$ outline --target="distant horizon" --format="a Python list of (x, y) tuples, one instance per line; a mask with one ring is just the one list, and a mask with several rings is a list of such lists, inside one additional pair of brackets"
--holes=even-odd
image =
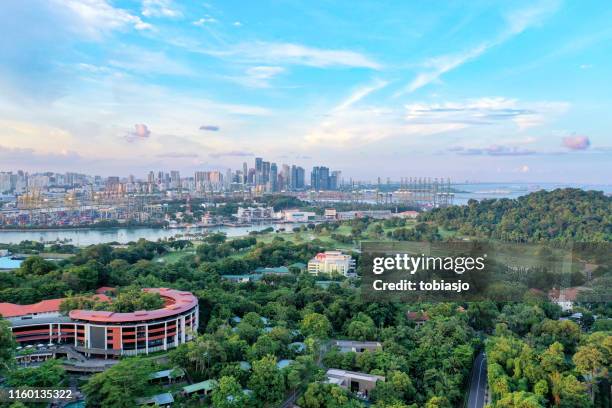
[(424, 176), (534, 183), (555, 179), (560, 183), (605, 184), (612, 173), (612, 91), (612, 31), (609, 26), (612, 11), (607, 1), (592, 1), (588, 5), (560, 0), (517, 1), (487, 4), (475, 2), (433, 4), (404, 2), (383, 6), (375, 0), (330, 2), (250, 2), (212, 1), (198, 3), (169, 0), (33, 0), (29, 2), (5, 2), (0, 21), (0, 51), (0, 162), (3, 166), (108, 174), (142, 173), (161, 168), (190, 172), (200, 169), (235, 169), (259, 156), (271, 161), (310, 167), (321, 164), (342, 171), (346, 178)]
[[(612, 187), (612, 182), (604, 183), (573, 182), (563, 181), (546, 181), (538, 180), (534, 181), (516, 180), (468, 180), (444, 176), (411, 175), (413, 176), (403, 176), (396, 178), (389, 177), (390, 181), (395, 184), (400, 183), (401, 179), (406, 178), (441, 179), (445, 182), (449, 177), (451, 185), (493, 184), (502, 184), (549, 185), (566, 185), (572, 187), (590, 186), (597, 187)], [(75, 173), (93, 177), (99, 176), (103, 178), (114, 177), (118, 177), (122, 179), (132, 176), (141, 181), (146, 181), (148, 173), (140, 175), (134, 172), (125, 174), (111, 173), (107, 174), (95, 173), (89, 173), (86, 171), (62, 171), (42, 170), (28, 171), (24, 169), (6, 169), (0, 168), (0, 173), (7, 172), (11, 172), (14, 174), (19, 171), (23, 171), (29, 174), (35, 174), (54, 173), (58, 174)], [(381, 184), (386, 184), (388, 177), (380, 175), (367, 179), (360, 179), (352, 178), (353, 182), (358, 183), (365, 183), (376, 184), (379, 176), (381, 180)], [(192, 172), (184, 172), (179, 170), (181, 178), (194, 177), (195, 171), (218, 171), (222, 173), (229, 168), (217, 168), (208, 170), (204, 169), (195, 170)], [(165, 169), (150, 169), (157, 175), (158, 170), (165, 173), (178, 170), (171, 168)], [(351, 178), (343, 175), (342, 178), (346, 185)], [(304, 168), (308, 175), (312, 169), (312, 166)]]

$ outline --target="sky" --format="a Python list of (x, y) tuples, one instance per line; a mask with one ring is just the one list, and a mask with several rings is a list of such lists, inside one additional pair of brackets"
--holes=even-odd
[(341, 170), (344, 177), (370, 181), (378, 177), (449, 177), (453, 180), (549, 182), (609, 184), (612, 167), (612, 11), (608, 1), (412, 1), (316, 1), (28, 0), (6, 0), (0, 6), (0, 170), (75, 171), (90, 174), (143, 176), (150, 170), (238, 169), (260, 157), (279, 164), (322, 165)]

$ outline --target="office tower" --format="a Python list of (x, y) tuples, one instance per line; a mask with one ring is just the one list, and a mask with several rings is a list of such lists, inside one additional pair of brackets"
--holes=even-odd
[(176, 189), (180, 188), (180, 175), (179, 171), (171, 171), (170, 174), (171, 188)]
[(332, 171), (330, 178), (330, 189), (332, 190), (336, 190), (340, 187), (341, 183), (341, 171), (335, 170), (337, 171)]
[(290, 188), (291, 171), (290, 167), (286, 164), (282, 164), (280, 175), (282, 179), (282, 183), (279, 186), (279, 190), (289, 190)]
[(292, 181), (293, 189), (303, 189), (305, 186), (305, 169), (299, 166), (293, 166), (292, 169)]
[(314, 166), (311, 175), (311, 188), (317, 191), (324, 190), (330, 190), (330, 181), (329, 168), (322, 166)]
[(262, 164), (262, 180), (261, 184), (264, 185), (265, 185), (269, 182), (270, 176), (270, 162), (264, 161)]
[(198, 191), (203, 191), (204, 189), (205, 183), (207, 180), (207, 173), (202, 171), (196, 171), (194, 181), (195, 179), (195, 190)]
[(244, 162), (243, 165), (243, 178), (242, 182), (243, 184), (247, 184), (248, 182), (248, 166), (246, 162)]
[(230, 190), (232, 182), (232, 172), (230, 168), (229, 167), (226, 171), (225, 179), (224, 182), (225, 188), (226, 190)]
[(254, 185), (256, 184), (256, 169), (252, 168), (250, 168), (248, 172), (247, 180), (249, 184)]
[(155, 175), (153, 171), (150, 171), (148, 175), (148, 183), (152, 184), (155, 183)]
[(273, 192), (277, 191), (278, 175), (277, 167), (276, 163), (271, 163), (270, 166), (269, 183), (268, 181), (269, 187), (269, 191)]
[(256, 158), (255, 161), (255, 177), (254, 184), (259, 186), (262, 182), (263, 172), (263, 159), (261, 158)]

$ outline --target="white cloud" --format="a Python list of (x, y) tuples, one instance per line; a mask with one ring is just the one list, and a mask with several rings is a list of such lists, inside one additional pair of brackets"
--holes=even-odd
[(447, 73), (480, 56), (490, 49), (501, 44), (518, 35), (534, 25), (540, 24), (542, 20), (557, 9), (560, 3), (557, 0), (547, 0), (533, 4), (529, 7), (511, 12), (505, 16), (506, 23), (506, 27), (497, 38), (483, 42), (462, 52), (437, 56), (429, 59), (422, 64), (424, 70), (418, 73), (414, 79), (405, 87), (396, 93), (395, 96), (399, 96), (406, 93), (411, 93), (431, 83), (438, 81), (443, 74)]
[[(403, 107), (393, 108), (378, 106), (361, 106), (355, 104), (370, 93), (386, 84), (382, 82), (359, 89), (325, 115), (325, 119), (306, 134), (304, 141), (304, 148), (315, 147), (323, 145), (340, 148), (360, 146), (390, 138), (411, 138), (415, 141), (435, 134), (450, 133), (468, 129), (482, 128), (522, 130), (528, 127), (540, 125), (568, 109), (568, 104), (561, 102), (522, 102), (515, 99), (501, 98), (483, 98), (453, 102), (433, 103), (423, 102), (408, 104)], [(518, 146), (534, 143), (536, 139), (527, 135), (505, 141), (509, 145), (508, 149), (491, 148), (489, 153), (493, 155), (527, 154), (528, 150)]]
[(191, 23), (194, 25), (199, 26), (203, 26), (207, 24), (216, 23), (217, 21), (215, 18), (208, 16), (201, 18)]
[(500, 98), (484, 98), (456, 102), (434, 103), (418, 103), (406, 105), (406, 119), (413, 123), (434, 123), (438, 122), (453, 123), (466, 126), (487, 125), (511, 121), (521, 130), (540, 125), (551, 118), (563, 113), (569, 108), (569, 104), (562, 102), (520, 102), (516, 99)]
[(335, 108), (336, 111), (341, 110), (348, 108), (354, 104), (358, 102), (370, 94), (378, 90), (383, 88), (388, 85), (387, 81), (380, 80), (376, 80), (374, 83), (361, 87), (357, 89), (346, 99)]
[(163, 17), (176, 18), (182, 16), (182, 12), (174, 7), (172, 0), (143, 0), (142, 5), (142, 14), (147, 17)]
[(138, 30), (143, 30), (152, 29), (151, 25), (145, 22), (139, 17), (130, 13), (123, 9), (116, 8), (111, 5), (105, 0), (53, 0), (54, 4), (60, 9), (69, 11), (75, 18), (68, 23), (72, 25), (71, 28), (91, 38), (98, 38), (114, 30), (130, 26)]
[(246, 43), (230, 46), (222, 50), (205, 50), (204, 52), (221, 58), (226, 57), (231, 57), (248, 62), (260, 62), (276, 64), (289, 64), (310, 66), (317, 67), (327, 67), (338, 66), (373, 69), (380, 69), (381, 65), (377, 62), (362, 54), (357, 52), (347, 50), (325, 49), (312, 47), (291, 43), (253, 42), (255, 43)]
[(417, 75), (409, 85), (396, 94), (410, 93), (420, 88), (438, 80), (441, 75), (452, 70), (477, 57), (484, 53), (489, 47), (489, 45), (483, 44), (462, 53), (450, 55), (445, 55), (432, 58), (427, 61), (423, 64), (427, 69)]
[(156, 73), (174, 75), (191, 75), (195, 73), (191, 68), (175, 59), (169, 58), (162, 51), (153, 51), (133, 46), (124, 46), (122, 47), (117, 47), (108, 63), (109, 66), (122, 69), (128, 71), (143, 73)]

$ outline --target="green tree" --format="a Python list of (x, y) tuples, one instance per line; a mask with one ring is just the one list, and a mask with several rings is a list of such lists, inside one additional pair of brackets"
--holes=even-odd
[(371, 340), (375, 338), (376, 328), (373, 320), (369, 316), (364, 313), (360, 312), (357, 316), (352, 319), (348, 325), (347, 330), (347, 334), (352, 338), (358, 340)]
[(64, 368), (59, 360), (52, 359), (44, 362), (38, 367), (28, 367), (10, 371), (7, 378), (7, 384), (12, 387), (60, 387), (64, 382), (66, 375)]
[(589, 392), (593, 400), (594, 397), (594, 386), (597, 382), (597, 378), (604, 370), (605, 359), (603, 353), (594, 346), (580, 346), (572, 359), (577, 369), (585, 378), (589, 384)]
[(220, 378), (218, 387), (215, 388), (212, 393), (212, 400), (214, 408), (240, 408), (245, 407), (250, 399), (248, 395), (244, 393), (240, 384), (233, 376), (225, 376)]
[(16, 344), (16, 342), (12, 333), (9, 322), (5, 320), (0, 318), (0, 374), (2, 374), (14, 366), (14, 355)]
[(302, 332), (305, 336), (313, 336), (317, 338), (322, 339), (328, 338), (331, 331), (331, 325), (329, 321), (326, 316), (318, 313), (307, 313), (304, 317), (300, 325)]
[(144, 396), (150, 375), (154, 371), (150, 361), (139, 357), (123, 359), (118, 363), (105, 371), (92, 376), (86, 384), (82, 388), (87, 397), (87, 405), (96, 408), (133, 408), (136, 404), (136, 399)]
[(271, 406), (282, 399), (285, 389), (283, 377), (276, 364), (276, 358), (270, 355), (253, 362), (252, 373), (248, 383), (249, 388), (253, 390), (254, 395), (257, 400), (262, 402), (267, 406)]
[(519, 391), (517, 392), (513, 392), (505, 395), (494, 404), (494, 408), (545, 408), (540, 403), (539, 399), (536, 395), (523, 391)]

